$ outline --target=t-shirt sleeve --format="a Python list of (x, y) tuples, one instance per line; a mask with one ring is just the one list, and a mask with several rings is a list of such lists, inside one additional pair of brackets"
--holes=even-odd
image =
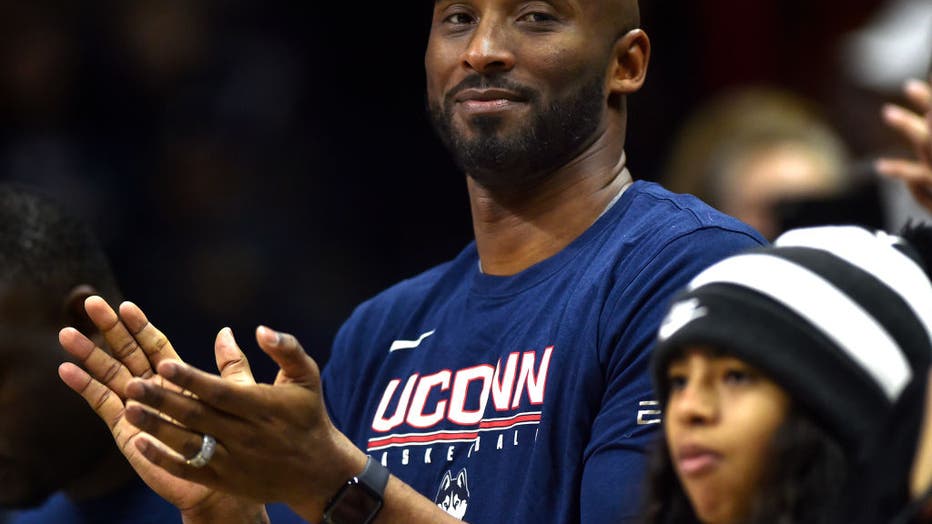
[(638, 520), (642, 506), (642, 487), (646, 479), (647, 452), (653, 441), (660, 436), (660, 415), (649, 374), (650, 356), (658, 328), (674, 295), (702, 270), (723, 258), (761, 245), (762, 240), (748, 234), (708, 226), (677, 237), (662, 247), (634, 277), (626, 282), (621, 282), (609, 298), (600, 323), (600, 357), (605, 373), (605, 394), (602, 406), (594, 422), (590, 440), (586, 448), (580, 499), (581, 522), (634, 522)]
[(336, 428), (342, 432), (346, 432), (346, 415), (345, 410), (349, 400), (350, 391), (346, 388), (352, 384), (347, 384), (347, 374), (345, 369), (347, 357), (351, 351), (352, 338), (358, 323), (358, 309), (340, 328), (334, 340), (331, 350), (330, 358), (321, 372), (322, 389), (324, 398), (324, 403), (330, 418)]

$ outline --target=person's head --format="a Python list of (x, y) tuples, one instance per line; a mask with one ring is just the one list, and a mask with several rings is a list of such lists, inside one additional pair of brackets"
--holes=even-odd
[(435, 0), (426, 60), (428, 110), (437, 132), (466, 174), (487, 187), (524, 187), (543, 178), (578, 155), (600, 135), (609, 134), (614, 146), (623, 146), (626, 116), (625, 98), (643, 85), (650, 53), (649, 39), (639, 27), (637, 0), (553, 0), (534, 2), (507, 0)]
[(932, 285), (911, 248), (897, 246), (898, 238), (855, 227), (826, 227), (788, 231), (773, 246), (725, 259), (699, 274), (676, 299), (661, 327), (652, 365), (653, 378), (664, 409), (664, 441), (653, 468), (648, 513), (651, 522), (701, 522), (705, 524), (728, 524), (758, 522), (823, 522), (836, 511), (847, 475), (862, 464), (894, 410), (907, 395), (923, 389), (932, 351)]
[(720, 210), (749, 224), (771, 240), (782, 232), (777, 207), (781, 202), (831, 196), (839, 193), (848, 186), (848, 154), (840, 138), (807, 101), (792, 94), (774, 89), (746, 88), (726, 93), (703, 106), (683, 127), (674, 144), (664, 178), (667, 185), (673, 191), (694, 194)]
[(26, 507), (38, 504), (53, 492), (66, 488), (112, 448), (112, 442), (92, 411), (58, 379), (57, 367), (65, 357), (58, 344), (58, 331), (66, 325), (75, 325), (91, 337), (93, 328), (83, 309), (84, 299), (93, 293), (117, 301), (119, 293), (105, 256), (87, 229), (45, 198), (22, 188), (0, 184), (0, 487), (0, 507)]

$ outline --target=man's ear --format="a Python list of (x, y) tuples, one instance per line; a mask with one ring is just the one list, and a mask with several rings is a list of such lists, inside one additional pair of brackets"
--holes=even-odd
[(63, 305), (66, 325), (73, 327), (92, 340), (99, 344), (99, 332), (87, 314), (84, 304), (86, 299), (91, 296), (100, 294), (98, 290), (92, 286), (85, 284), (81, 284), (71, 289), (65, 298)]
[(614, 95), (627, 95), (638, 91), (643, 85), (645, 81), (650, 58), (651, 46), (648, 36), (642, 29), (633, 29), (617, 40), (614, 49), (614, 58), (611, 64), (608, 77), (609, 81), (609, 92)]

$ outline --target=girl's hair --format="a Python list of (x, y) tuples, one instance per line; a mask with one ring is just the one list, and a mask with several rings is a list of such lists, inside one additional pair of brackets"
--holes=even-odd
[[(750, 513), (742, 524), (826, 524), (836, 515), (848, 471), (848, 462), (839, 441), (814, 422), (813, 418), (794, 406), (783, 423), (774, 434), (763, 479), (751, 502)], [(660, 438), (652, 451), (648, 468), (648, 477), (644, 519), (644, 524), (700, 524), (675, 470), (665, 438)]]

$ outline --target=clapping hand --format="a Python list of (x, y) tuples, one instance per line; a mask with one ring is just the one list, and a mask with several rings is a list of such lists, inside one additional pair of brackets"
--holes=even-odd
[(915, 160), (893, 159), (886, 158), (878, 160), (876, 168), (880, 174), (903, 181), (921, 206), (932, 212), (932, 80), (925, 82), (910, 79), (905, 85), (904, 91), (914, 110), (891, 104), (884, 105), (883, 118), (886, 124), (895, 130), (912, 144), (916, 155)]
[[(327, 501), (345, 481), (363, 469), (367, 456), (333, 426), (324, 407), (318, 366), (304, 351), (293, 336), (260, 327), (255, 334), (259, 345), (281, 368), (273, 385), (259, 384), (249, 381), (232, 381), (203, 372), (174, 359), (160, 359), (156, 369), (166, 383), (138, 378), (128, 382), (126, 417), (134, 426), (149, 434), (132, 442), (138, 452), (170, 476), (250, 499), (286, 503), (308, 520), (319, 521)], [(201, 450), (205, 433), (217, 439), (215, 449), (206, 464), (192, 464), (187, 458), (194, 456)], [(217, 338), (224, 346), (237, 347), (232, 334), (226, 330)]]
[[(161, 386), (178, 394), (187, 394), (155, 374), (154, 370), (164, 361), (181, 362), (178, 355), (165, 335), (153, 326), (137, 306), (127, 302), (120, 306), (118, 315), (101, 297), (89, 297), (84, 304), (91, 320), (103, 335), (112, 353), (105, 350), (74, 328), (65, 328), (59, 334), (60, 343), (83, 367), (67, 362), (60, 366), (59, 375), (68, 386), (81, 395), (110, 429), (116, 443), (137, 473), (154, 491), (178, 508), (187, 521), (216, 521), (221, 518), (230, 523), (234, 517), (244, 522), (262, 522), (267, 520), (263, 506), (257, 502), (236, 498), (200, 484), (174, 475), (154, 465), (140, 453), (138, 443), (146, 436), (127, 419), (125, 408), (127, 385), (134, 380)], [(255, 384), (248, 363), (227, 330), (223, 330), (217, 337), (215, 353), (223, 381), (236, 385)]]

